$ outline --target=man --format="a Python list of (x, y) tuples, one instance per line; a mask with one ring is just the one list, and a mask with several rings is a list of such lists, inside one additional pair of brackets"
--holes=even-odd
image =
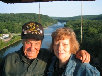
[[(27, 22), (29, 23), (25, 23), (22, 27), (22, 31), (21, 36), (23, 43), (23, 47), (18, 51), (7, 55), (4, 59), (2, 63), (2, 70), (1, 68), (2, 72), (1, 71), (2, 75), (0, 75), (1, 76), (45, 76), (47, 72), (46, 72), (51, 59), (52, 55), (47, 49), (41, 48), (40, 49), (44, 36), (44, 31), (42, 25), (36, 22)], [(90, 61), (90, 57), (89, 59), (90, 55), (85, 51), (81, 51), (76, 55), (78, 55), (77, 57), (81, 60), (85, 62), (89, 62)]]

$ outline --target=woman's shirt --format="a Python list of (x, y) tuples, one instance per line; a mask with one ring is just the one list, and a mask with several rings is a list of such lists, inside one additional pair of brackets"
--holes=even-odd
[[(56, 73), (56, 76), (96, 76), (100, 76), (100, 72), (94, 67), (92, 66), (88, 63), (83, 63), (79, 60), (75, 58), (75, 55), (71, 55), (71, 56), (67, 64), (68, 65), (64, 65), (66, 66), (62, 69), (65, 69), (63, 71), (57, 68), (58, 69), (54, 69), (56, 68), (55, 64), (56, 65), (57, 58), (55, 57), (53, 57), (52, 62), (50, 65), (49, 70), (47, 74), (49, 75), (47, 76), (55, 76)], [(59, 75), (58, 74), (59, 72)]]
[(55, 63), (54, 68), (55, 72), (54, 70), (54, 76), (61, 76), (62, 74), (65, 70), (67, 64), (66, 63), (63, 67), (59, 68), (59, 60), (57, 59)]

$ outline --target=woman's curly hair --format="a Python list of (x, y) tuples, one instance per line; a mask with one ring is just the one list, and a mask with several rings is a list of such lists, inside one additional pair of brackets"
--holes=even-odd
[(53, 52), (54, 41), (57, 40), (57, 41), (60, 40), (64, 40), (66, 38), (70, 39), (70, 45), (71, 49), (70, 50), (72, 54), (76, 54), (76, 53), (79, 49), (79, 45), (80, 47), (78, 40), (77, 42), (76, 36), (74, 32), (71, 28), (67, 27), (62, 27), (64, 28), (60, 28), (53, 32), (51, 36), (52, 36), (52, 43), (50, 48), (52, 51)]

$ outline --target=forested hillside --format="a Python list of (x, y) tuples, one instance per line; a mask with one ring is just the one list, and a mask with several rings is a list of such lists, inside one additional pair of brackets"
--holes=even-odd
[[(86, 18), (83, 18), (83, 39), (82, 44), (80, 43), (80, 48), (82, 49), (86, 49), (91, 55), (92, 60), (91, 58), (92, 61), (90, 62), (99, 69), (101, 73), (102, 74), (101, 70), (102, 72), (102, 15), (97, 15), (99, 16), (92, 16), (92, 19), (91, 17), (83, 16)], [(69, 27), (73, 28), (75, 32), (79, 42), (80, 42), (81, 37), (80, 31), (81, 29), (81, 20), (75, 19), (77, 20), (68, 20), (65, 26), (65, 27)]]
[(39, 15), (40, 17), (40, 23), (44, 26), (42, 27), (46, 27), (57, 22), (57, 21), (53, 19), (46, 15), (41, 15), (40, 13), (40, 15), (33, 13), (19, 13), (17, 14), (12, 13), (8, 14), (0, 14), (0, 33), (4, 33), (2, 32), (7, 31), (11, 33), (20, 33), (21, 32), (21, 28), (23, 24), (29, 21), (34, 21), (39, 22)]
[[(69, 20), (80, 20), (81, 18), (81, 16), (76, 16), (72, 17), (52, 17), (52, 18), (57, 20), (61, 22), (65, 22)], [(85, 15), (84, 14), (83, 19), (87, 20), (85, 19), (90, 20), (102, 20), (102, 14), (100, 15)]]

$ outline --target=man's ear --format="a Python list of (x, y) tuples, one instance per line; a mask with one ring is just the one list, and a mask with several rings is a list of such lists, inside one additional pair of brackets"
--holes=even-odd
[(26, 40), (22, 39), (23, 48), (23, 52), (25, 48), (25, 41)]
[(26, 40), (22, 39), (22, 43), (24, 46), (24, 41)]

